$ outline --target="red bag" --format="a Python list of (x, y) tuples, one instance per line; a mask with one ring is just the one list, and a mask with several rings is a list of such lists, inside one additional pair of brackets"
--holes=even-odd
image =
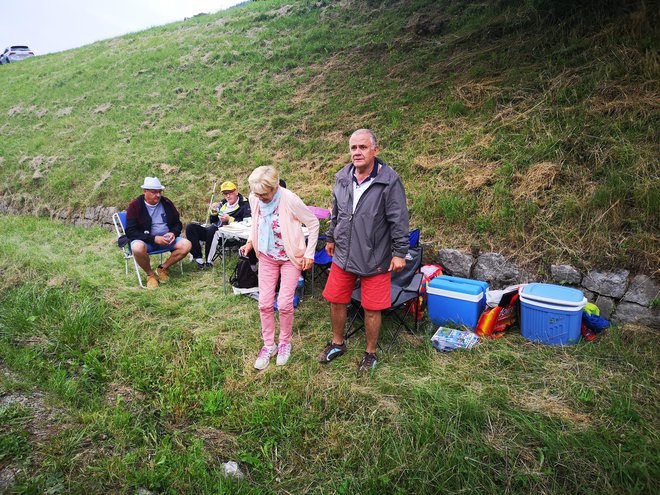
[(417, 321), (421, 321), (423, 317), (427, 302), (427, 287), (430, 280), (442, 274), (443, 270), (441, 266), (436, 264), (431, 264), (429, 265), (425, 265), (421, 267), (420, 271), (423, 275), (420, 291), (420, 297), (407, 302), (405, 306), (406, 311), (416, 316)]

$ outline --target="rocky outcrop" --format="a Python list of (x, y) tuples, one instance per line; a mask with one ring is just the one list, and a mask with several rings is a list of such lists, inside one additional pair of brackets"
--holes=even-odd
[(625, 294), (628, 284), (628, 279), (629, 273), (626, 269), (615, 272), (606, 272), (590, 271), (584, 278), (582, 282), (583, 286), (588, 289), (599, 294), (619, 299)]
[(438, 254), (439, 262), (443, 267), (447, 274), (464, 278), (469, 278), (474, 260), (474, 258), (469, 254), (453, 249), (441, 249)]
[(623, 301), (635, 303), (644, 306), (650, 306), (654, 300), (658, 300), (660, 297), (660, 284), (656, 282), (646, 275), (640, 274), (633, 278), (628, 289), (623, 298)]
[(506, 260), (502, 254), (496, 253), (484, 253), (479, 255), (476, 263), (472, 271), (472, 277), (478, 280), (487, 281), (491, 287), (498, 289), (511, 285), (528, 282), (529, 278), (524, 271), (514, 264)]
[(564, 284), (577, 285), (582, 282), (582, 274), (575, 268), (569, 265), (556, 265), (552, 264), (550, 268), (551, 278), (552, 282), (558, 284)]

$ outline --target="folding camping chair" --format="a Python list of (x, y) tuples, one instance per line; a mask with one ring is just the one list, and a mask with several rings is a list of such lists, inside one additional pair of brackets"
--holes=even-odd
[(326, 236), (319, 236), (317, 247), (314, 257), (314, 262), (311, 271), (311, 293), (313, 296), (315, 282), (325, 277), (329, 274), (330, 267), (332, 263), (332, 256), (328, 255), (325, 248), (326, 240)]
[[(326, 235), (320, 235), (318, 241), (314, 257), (314, 262), (311, 271), (311, 295), (313, 295), (314, 291), (315, 282), (328, 274), (333, 258), (326, 253), (325, 248)], [(306, 206), (316, 217), (321, 223), (321, 227), (326, 226), (331, 217), (331, 211), (327, 208), (312, 206)]]
[[(138, 280), (140, 287), (146, 288), (142, 281), (139, 265), (138, 264), (134, 257), (130, 247), (130, 242), (126, 237), (125, 229), (126, 225), (126, 211), (121, 211), (123, 212), (114, 213), (112, 217), (115, 230), (117, 235), (118, 241), (123, 237), (126, 241), (125, 243), (119, 244), (124, 256), (125, 266), (125, 275), (128, 276), (128, 260), (132, 259), (135, 267)], [(160, 249), (150, 252), (149, 256), (160, 254), (161, 265), (163, 261), (163, 254), (169, 252), (169, 249)], [(183, 266), (180, 260), (181, 273), (183, 274)]]
[[(419, 298), (423, 274), (419, 272), (421, 267), (423, 251), (422, 247), (410, 248), (406, 258), (406, 265), (402, 271), (392, 273), (391, 282), (391, 306), (382, 312), (384, 322), (387, 317), (392, 317), (396, 322), (397, 326), (393, 332), (391, 340), (387, 350), (390, 351), (404, 327), (409, 333), (414, 334), (418, 329), (418, 317), (419, 305), (411, 304), (406, 306), (407, 302)], [(361, 290), (358, 286), (353, 292), (351, 302), (352, 316), (346, 325), (345, 338), (349, 338), (364, 327), (364, 312), (361, 305)], [(414, 330), (406, 321), (406, 317), (412, 314), (414, 318)]]

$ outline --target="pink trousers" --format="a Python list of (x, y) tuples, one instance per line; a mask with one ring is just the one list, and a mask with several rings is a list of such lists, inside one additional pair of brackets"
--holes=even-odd
[(294, 314), (293, 301), (295, 291), (301, 271), (289, 261), (278, 261), (264, 253), (260, 253), (258, 273), (259, 295), (259, 306), (263, 340), (265, 345), (272, 346), (275, 342), (275, 323), (274, 306), (276, 287), (279, 278), (281, 277), (280, 288), (277, 302), (280, 322), (279, 344), (289, 344), (291, 340)]

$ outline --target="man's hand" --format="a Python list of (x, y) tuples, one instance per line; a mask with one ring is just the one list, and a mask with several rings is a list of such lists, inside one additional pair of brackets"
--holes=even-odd
[(154, 238), (154, 242), (159, 245), (170, 245), (176, 240), (176, 236), (173, 233), (169, 232), (161, 236), (155, 236)]
[(229, 223), (230, 219), (230, 215), (226, 214), (224, 214), (219, 217), (219, 219), (224, 223)]
[(305, 271), (311, 268), (312, 267), (314, 262), (313, 259), (305, 258), (303, 258), (302, 265), (302, 271)]
[(401, 257), (393, 256), (388, 271), (400, 272), (405, 267), (406, 263), (405, 259)]
[(212, 215), (217, 215), (218, 213), (219, 203), (217, 202), (213, 202), (210, 207), (210, 211)]
[(334, 256), (334, 249), (335, 245), (334, 242), (327, 242), (325, 248), (326, 251), (329, 256)]

